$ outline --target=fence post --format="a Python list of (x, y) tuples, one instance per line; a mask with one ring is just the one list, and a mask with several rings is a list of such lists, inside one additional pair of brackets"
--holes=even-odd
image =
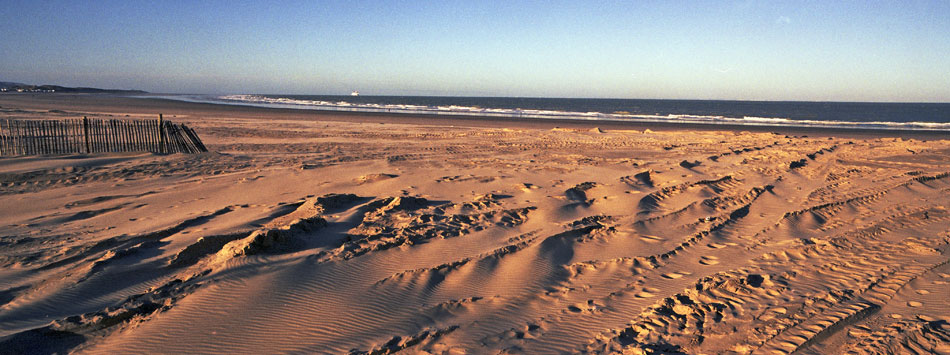
[[(2, 146), (0, 146), (0, 155), (7, 155), (9, 154), (8, 149), (8, 139), (9, 135), (7, 133), (3, 132), (3, 126), (5, 125), (0, 124), (0, 136), (2, 136)], [(9, 121), (7, 120), (3, 120), (7, 122), (7, 126), (9, 126)]]
[(29, 154), (38, 154), (38, 148), (36, 136), (37, 136), (36, 131), (36, 126), (35, 121), (31, 120), (25, 122), (25, 126), (26, 126), (29, 138), (30, 143), (29, 145), (30, 149)]
[(89, 124), (88, 120), (86, 116), (83, 116), (82, 124), (83, 126), (83, 133), (85, 144), (85, 152), (88, 154), (92, 153), (91, 152), (90, 142), (89, 129)]
[(8, 143), (8, 134), (5, 133), (3, 128), (4, 128), (2, 123), (0, 123), (0, 137), (2, 137), (2, 145), (0, 145), (0, 155), (6, 155), (10, 153), (7, 151)]
[(14, 155), (22, 155), (23, 148), (21, 147), (23, 140), (21, 137), (19, 126), (19, 122), (14, 120), (12, 123), (11, 128), (13, 130), (14, 140)]
[(167, 138), (165, 134), (164, 125), (163, 115), (159, 113), (159, 149), (160, 153), (165, 154), (167, 153)]

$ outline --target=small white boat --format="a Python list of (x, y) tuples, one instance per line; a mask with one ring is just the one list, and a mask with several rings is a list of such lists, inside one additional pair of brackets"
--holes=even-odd
[(358, 96), (360, 95), (358, 91), (354, 91), (349, 95), (354, 96)]

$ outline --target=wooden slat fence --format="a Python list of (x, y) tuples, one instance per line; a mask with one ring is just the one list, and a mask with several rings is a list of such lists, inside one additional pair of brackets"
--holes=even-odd
[(94, 119), (50, 120), (24, 120), (4, 119), (0, 120), (0, 156), (34, 155), (115, 152), (130, 152), (145, 151), (157, 153), (198, 153), (207, 151), (197, 134), (187, 126), (166, 121), (160, 115), (158, 120), (112, 120)]

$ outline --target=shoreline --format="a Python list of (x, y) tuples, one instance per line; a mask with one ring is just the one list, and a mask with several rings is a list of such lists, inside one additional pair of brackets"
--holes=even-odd
[(185, 111), (192, 115), (226, 115), (247, 118), (253, 118), (265, 115), (278, 119), (361, 123), (392, 123), (418, 125), (457, 126), (479, 128), (503, 128), (548, 129), (558, 128), (577, 129), (600, 129), (674, 131), (696, 131), (769, 132), (792, 136), (806, 135), (824, 137), (873, 138), (901, 138), (927, 140), (948, 138), (948, 132), (934, 131), (884, 129), (771, 126), (724, 124), (645, 122), (598, 120), (534, 118), (526, 119), (472, 115), (451, 115), (328, 111), (308, 109), (276, 108), (232, 104), (191, 102), (167, 98), (143, 98), (131, 96), (82, 94), (0, 94), (0, 110), (9, 108), (71, 111), (80, 110), (87, 114), (122, 112), (141, 114), (164, 114), (168, 116)]

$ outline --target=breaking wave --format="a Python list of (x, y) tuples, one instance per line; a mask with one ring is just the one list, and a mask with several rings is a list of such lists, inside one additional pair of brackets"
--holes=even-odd
[(242, 94), (219, 96), (179, 96), (170, 98), (187, 101), (218, 103), (264, 107), (304, 109), (332, 111), (379, 113), (420, 114), (519, 118), (626, 121), (669, 123), (712, 124), (761, 126), (833, 128), (901, 130), (936, 131), (950, 131), (950, 123), (938, 122), (894, 122), (882, 121), (864, 122), (840, 120), (818, 120), (747, 116), (735, 117), (715, 115), (667, 114), (635, 114), (624, 112), (613, 113), (511, 108), (499, 108), (453, 105), (424, 105), (351, 102), (343, 100), (333, 101)]

